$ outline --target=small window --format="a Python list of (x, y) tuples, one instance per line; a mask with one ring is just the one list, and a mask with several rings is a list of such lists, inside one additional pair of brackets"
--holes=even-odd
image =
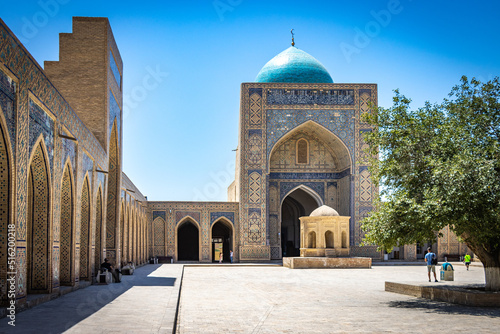
[(296, 149), (297, 163), (300, 164), (307, 164), (309, 159), (309, 147), (308, 143), (306, 139), (299, 139), (297, 142)]

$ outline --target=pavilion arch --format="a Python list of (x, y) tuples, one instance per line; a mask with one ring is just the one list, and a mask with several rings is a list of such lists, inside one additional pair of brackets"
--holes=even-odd
[(81, 192), (81, 200), (80, 223), (80, 266), (79, 273), (80, 281), (85, 280), (90, 281), (91, 277), (91, 229), (91, 191), (88, 171), (86, 172), (83, 181)]
[(301, 131), (312, 134), (320, 139), (331, 152), (338, 170), (344, 170), (348, 168), (352, 174), (353, 159), (350, 152), (346, 144), (336, 135), (328, 129), (312, 120), (309, 120), (290, 130), (277, 141), (273, 146), (267, 158), (267, 171), (269, 174), (271, 167), (271, 159), (277, 148), (282, 144), (293, 137), (297, 133)]
[(198, 250), (198, 254), (197, 259), (192, 261), (200, 261), (202, 257), (201, 236), (202, 230), (200, 225), (199, 222), (189, 215), (188, 215), (183, 218), (176, 224), (175, 233), (175, 261), (183, 261), (182, 256), (180, 259), (179, 256), (179, 230), (184, 226), (182, 225), (191, 224), (198, 229), (198, 238), (197, 242)]
[(52, 269), (52, 265), (50, 261), (52, 233), (51, 212), (51, 184), (49, 160), (43, 136), (41, 134), (33, 147), (29, 161), (28, 180), (28, 191), (27, 202), (28, 206), (27, 215), (27, 231), (26, 235), (27, 245), (27, 271), (26, 280), (28, 293), (48, 293), (51, 291), (50, 284), (50, 280)]
[(96, 274), (99, 269), (100, 271), (100, 266), (103, 261), (103, 248), (104, 242), (103, 233), (104, 229), (103, 222), (103, 201), (102, 188), (100, 184), (97, 191), (96, 202), (96, 217), (95, 222), (96, 226), (95, 233), (95, 242), (94, 265)]
[(75, 230), (75, 202), (76, 194), (74, 178), (72, 171), (73, 171), (70, 158), (68, 157), (63, 169), (61, 184), (60, 217), (60, 241), (59, 272), (60, 285), (74, 285), (75, 279), (75, 238), (76, 234)]
[(213, 232), (214, 227), (219, 226), (223, 228), (218, 231), (222, 232), (221, 230), (225, 229), (227, 233), (223, 233), (224, 235), (229, 234), (229, 240), (223, 240), (223, 262), (229, 262), (229, 250), (235, 250), (235, 230), (233, 224), (225, 217), (220, 217), (212, 223), (210, 227), (209, 235), (209, 239), (211, 248), (210, 253), (210, 259), (213, 263), (213, 261), (218, 261), (218, 259), (214, 257), (214, 249), (212, 240), (215, 236)]
[[(8, 250), (9, 236), (14, 242), (16, 238), (14, 229), (9, 231), (15, 234), (11, 235), (8, 234), (8, 225), (14, 222), (14, 199), (14, 180), (12, 176), (15, 169), (13, 163), (13, 158), (10, 140), (3, 112), (0, 105), (0, 230), (5, 232), (0, 234), (0, 286), (7, 287), (7, 280)], [(0, 305), (7, 305), (8, 301), (8, 296), (7, 289), (1, 289)]]

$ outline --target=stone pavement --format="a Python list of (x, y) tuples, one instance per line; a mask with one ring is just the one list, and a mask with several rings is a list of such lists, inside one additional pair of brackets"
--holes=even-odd
[[(376, 265), (371, 269), (324, 269), (296, 270), (270, 265), (186, 265), (178, 264), (148, 265), (138, 268), (133, 276), (124, 276), (122, 284), (94, 285), (65, 295), (59, 298), (17, 314), (15, 328), (7, 325), (8, 318), (0, 319), (0, 333), (172, 333), (182, 275), (182, 288), (179, 315), (176, 329), (178, 333), (388, 333), (454, 332), (497, 333), (500, 326), (500, 308), (476, 308), (431, 301), (384, 291), (384, 281), (410, 282), (414, 284), (444, 285), (449, 282), (428, 283), (424, 264), (419, 265)], [(473, 267), (468, 273), (462, 265), (455, 264), (455, 284), (484, 283), (484, 274), (481, 267)]]
[(179, 290), (183, 266), (178, 264), (167, 265), (147, 265), (136, 269), (134, 276), (122, 276), (122, 282), (108, 285), (93, 285), (81, 290), (77, 290), (51, 301), (17, 314), (15, 327), (9, 326), (6, 318), (0, 319), (0, 333), (41, 333), (45, 334), (66, 332), (71, 333), (171, 333), (175, 320)]
[[(375, 266), (371, 269), (320, 269), (294, 270), (278, 267), (185, 267), (182, 288), (177, 333), (392, 333), (417, 333), (428, 332), (451, 333), (498, 333), (500, 326), (500, 308), (476, 308), (431, 301), (384, 291), (384, 281), (411, 282), (421, 284), (443, 285), (448, 282), (428, 283), (426, 267), (422, 265), (404, 266)], [(484, 283), (484, 273), (482, 268), (474, 267), (467, 272), (463, 265), (456, 263), (455, 268), (455, 284)]]

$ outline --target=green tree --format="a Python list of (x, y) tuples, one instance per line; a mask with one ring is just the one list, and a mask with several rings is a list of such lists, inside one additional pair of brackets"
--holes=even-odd
[(372, 179), (382, 190), (379, 198), (375, 202), (375, 209), (370, 216), (364, 219), (365, 243), (378, 245), (388, 251), (398, 244), (406, 244), (436, 239), (436, 232), (449, 225), (451, 230), (464, 241), (482, 262), (485, 270), (486, 290), (500, 291), (500, 85), (498, 77), (486, 83), (462, 77), (461, 83), (453, 88), (448, 99), (439, 104), (426, 103), (424, 107), (414, 110), (410, 109), (410, 100), (396, 90), (392, 108), (373, 108), (372, 112), (364, 115), (364, 120), (374, 126), (374, 131), (365, 135), (369, 148)]

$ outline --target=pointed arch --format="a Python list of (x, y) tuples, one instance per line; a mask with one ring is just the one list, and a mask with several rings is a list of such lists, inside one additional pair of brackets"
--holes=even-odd
[[(189, 228), (187, 225), (189, 224), (196, 228), (196, 233), (192, 228), (187, 232), (192, 232), (188, 235), (191, 237), (190, 239), (194, 239), (196, 234), (197, 241), (190, 240), (190, 245), (187, 245), (187, 247), (190, 247), (196, 250), (197, 248), (198, 252), (197, 258), (193, 258), (192, 260), (199, 261), (201, 258), (201, 249), (202, 251), (201, 242), (201, 231), (202, 231), (200, 223), (195, 219), (189, 215), (187, 215), (180, 220), (176, 225), (175, 232), (175, 260), (184, 260), (181, 255), (179, 259), (179, 250), (181, 250), (181, 254), (186, 245), (180, 245), (179, 234), (180, 230), (184, 229), (184, 225)], [(181, 232), (181, 238), (183, 233)]]
[(75, 195), (73, 170), (70, 159), (69, 157), (64, 166), (61, 182), (60, 216), (60, 248), (59, 267), (60, 285), (74, 285), (75, 280), (74, 275), (75, 270), (74, 266), (75, 242), (75, 212), (74, 214), (75, 207), (74, 203)]
[(103, 239), (103, 216), (102, 209), (103, 211), (102, 189), (102, 185), (99, 185), (97, 192), (96, 203), (96, 221), (95, 219), (96, 226), (95, 247), (94, 260), (94, 264), (95, 272), (100, 271), (100, 266), (103, 261), (102, 254), (103, 256), (103, 244), (104, 240)]
[(127, 262), (126, 259), (127, 254), (126, 253), (126, 236), (125, 215), (125, 208), (123, 200), (122, 199), (120, 206), (120, 243), (121, 259), (121, 263), (123, 264)]
[(119, 199), (120, 191), (119, 187), (121, 178), (120, 171), (120, 161), (119, 152), (120, 152), (118, 140), (117, 123), (116, 118), (113, 124), (109, 142), (108, 157), (108, 182), (107, 199), (106, 203), (107, 207), (106, 218), (106, 241), (107, 257), (111, 263), (118, 264), (120, 260), (117, 253), (119, 246), (119, 226), (117, 220), (119, 217)]
[[(213, 241), (214, 237), (219, 237), (228, 238), (227, 240), (223, 240), (223, 262), (229, 262), (229, 253), (232, 249), (234, 253), (235, 241), (235, 232), (233, 224), (225, 217), (220, 217), (211, 224), (210, 231), (211, 253), (211, 262), (219, 260), (214, 257), (214, 250)], [(214, 233), (214, 227), (217, 229), (214, 235)], [(215, 235), (216, 234), (221, 234), (219, 235)]]
[(153, 244), (153, 256), (165, 256), (166, 245), (165, 240), (166, 242), (165, 234), (166, 228), (166, 224), (165, 220), (161, 217), (156, 217), (153, 221), (152, 225), (153, 229), (153, 237), (154, 235)]
[(46, 293), (50, 292), (51, 265), (50, 261), (51, 257), (50, 244), (52, 227), (51, 226), (51, 214), (50, 210), (51, 204), (51, 186), (49, 160), (44, 140), (41, 134), (34, 146), (29, 160), (28, 183), (28, 192), (27, 201), (28, 205), (27, 234), (27, 275), (26, 280), (28, 293)]
[(278, 147), (291, 138), (297, 133), (301, 131), (309, 133), (313, 133), (326, 144), (326, 146), (331, 152), (336, 160), (336, 165), (341, 171), (348, 168), (352, 174), (353, 159), (347, 145), (335, 134), (328, 129), (314, 121), (309, 120), (301, 124), (290, 130), (279, 139), (274, 144), (269, 152), (268, 158), (267, 171), (269, 174), (271, 166), (271, 159), (273, 155), (277, 150)]
[(285, 194), (281, 200), (281, 205), (282, 205), (285, 198), (298, 189), (300, 189), (304, 191), (308, 194), (315, 200), (318, 205), (318, 207), (323, 205), (323, 200), (319, 194), (315, 191), (309, 187), (301, 184), (295, 187)]
[[(13, 214), (14, 214), (12, 197), (13, 181), (12, 177), (13, 165), (13, 156), (11, 150), (11, 145), (3, 111), (0, 105), (0, 231), (4, 231), (0, 236), (0, 286), (7, 287), (8, 249), (9, 242), (15, 243), (16, 238), (15, 229), (9, 229), (8, 225), (13, 224)], [(0, 301), (0, 305), (6, 305), (8, 302), (8, 289), (1, 289)]]
[(80, 223), (80, 269), (79, 274), (80, 280), (90, 280), (90, 236), (91, 224), (90, 219), (91, 215), (90, 204), (90, 186), (89, 182), (88, 171), (84, 178), (81, 193), (81, 200)]

